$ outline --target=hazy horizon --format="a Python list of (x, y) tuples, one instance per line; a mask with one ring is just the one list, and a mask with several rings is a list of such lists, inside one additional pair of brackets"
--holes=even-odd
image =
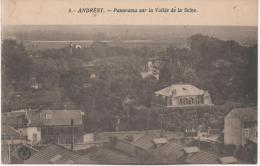
[(194, 25), (190, 26), (172, 25), (4, 25), (2, 31), (2, 39), (12, 36), (21, 41), (75, 41), (94, 40), (98, 39), (103, 40), (121, 41), (128, 40), (151, 40), (153, 44), (155, 43), (160, 45), (167, 44), (171, 44), (182, 47), (182, 46), (191, 35), (198, 34), (207, 35), (213, 37), (226, 41), (231, 40), (235, 41), (245, 46), (251, 46), (257, 44), (257, 34), (258, 32), (257, 27), (251, 26), (198, 26)]

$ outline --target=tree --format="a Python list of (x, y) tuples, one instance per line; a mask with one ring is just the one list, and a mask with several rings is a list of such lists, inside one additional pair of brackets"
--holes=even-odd
[(31, 60), (27, 54), (24, 47), (22, 43), (18, 44), (16, 40), (11, 39), (7, 39), (3, 41), (2, 49), (3, 47), (2, 56), (2, 65), (3, 63), (2, 71), (3, 81), (4, 85), (10, 83), (14, 85), (14, 88), (23, 90), (27, 88), (27, 83), (29, 79), (31, 68), (32, 61)]

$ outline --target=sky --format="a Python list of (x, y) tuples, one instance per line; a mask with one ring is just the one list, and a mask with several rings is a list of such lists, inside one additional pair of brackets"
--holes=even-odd
[[(257, 11), (258, 4), (257, 0), (159, 0), (90, 0), (2, 0), (2, 24), (5, 25), (75, 25), (79, 24), (102, 25), (208, 25), (231, 26), (257, 26)], [(177, 13), (179, 12), (170, 13), (151, 13), (147, 12), (143, 13), (119, 13), (107, 12), (107, 10), (114, 10), (114, 8), (126, 9), (125, 8), (131, 9), (133, 8), (142, 9), (152, 8), (150, 9), (161, 8), (182, 8), (180, 9), (189, 8), (195, 9), (199, 12), (189, 13), (185, 12)], [(104, 8), (105, 13), (99, 13), (95, 14), (91, 13), (76, 13), (81, 8)], [(74, 13), (69, 13), (70, 8), (77, 11)]]

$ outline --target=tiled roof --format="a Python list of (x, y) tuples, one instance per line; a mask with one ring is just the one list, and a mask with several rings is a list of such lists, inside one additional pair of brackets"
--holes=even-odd
[(155, 92), (156, 95), (168, 96), (169, 97), (173, 95), (174, 96), (182, 96), (199, 95), (203, 95), (204, 93), (204, 91), (192, 85), (188, 84), (174, 84), (165, 88)]
[(20, 114), (5, 114), (1, 116), (2, 124), (8, 125), (13, 127), (16, 128), (24, 127), (26, 125), (25, 114), (24, 115)]
[(167, 155), (165, 156), (171, 155), (171, 158), (173, 158), (174, 156), (175, 160), (176, 160), (182, 156), (184, 155), (183, 148), (183, 146), (173, 141), (170, 141), (170, 142), (162, 146), (157, 148), (152, 152), (153, 154), (154, 155), (163, 156)]
[(55, 144), (50, 144), (42, 150), (36, 153), (27, 160), (25, 160), (24, 164), (62, 164), (69, 163), (80, 164), (85, 163), (83, 164), (93, 163), (92, 159), (91, 161), (87, 156), (80, 156), (80, 155), (75, 153), (75, 152), (70, 151), (63, 147)]
[(76, 159), (74, 163), (81, 164), (95, 164), (98, 163), (93, 160), (91, 159), (90, 158), (88, 155), (81, 155), (80, 157)]
[(205, 151), (202, 151), (195, 153), (187, 156), (187, 157), (184, 162), (190, 164), (218, 164), (219, 156), (216, 155)]
[(251, 107), (249, 108), (236, 108), (230, 111), (226, 117), (227, 118), (237, 118), (241, 120), (243, 122), (256, 122), (257, 120), (257, 107)]
[(154, 145), (153, 140), (154, 138), (158, 138), (160, 137), (160, 133), (147, 133), (149, 134), (145, 134), (141, 137), (132, 143), (134, 144), (134, 145), (143, 149), (147, 150), (151, 149)]
[(1, 131), (2, 133), (2, 138), (9, 139), (25, 139), (25, 137), (22, 137), (19, 132), (14, 129), (13, 127), (6, 125), (2, 125)]
[(74, 125), (82, 125), (82, 112), (78, 110), (42, 110), (40, 111), (29, 111), (27, 115), (28, 117), (29, 122), (29, 126), (53, 126), (66, 125), (70, 125), (71, 123), (71, 119), (75, 120), (74, 121)]
[(133, 138), (133, 142), (134, 141), (138, 139), (144, 135), (144, 132), (142, 131), (121, 131), (119, 132), (106, 132), (98, 133), (96, 137), (97, 141), (103, 142), (107, 142), (109, 141), (109, 137), (117, 137), (119, 139), (124, 140), (128, 138), (126, 137), (130, 137), (129, 136)]
[(135, 157), (130, 156), (127, 154), (120, 151), (108, 148), (102, 147), (95, 147), (90, 150), (88, 154), (89, 154), (90, 158), (91, 157), (97, 161), (101, 164), (140, 164), (140, 161)]

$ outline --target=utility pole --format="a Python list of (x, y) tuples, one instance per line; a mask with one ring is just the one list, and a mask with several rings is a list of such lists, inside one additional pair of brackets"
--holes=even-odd
[(71, 120), (71, 151), (73, 151), (74, 147), (74, 122), (72, 118)]
[(173, 72), (174, 74), (173, 69), (173, 56), (174, 55), (170, 54), (170, 73), (171, 77), (170, 78), (171, 84), (173, 84)]
[(160, 137), (162, 137), (163, 133), (163, 118), (164, 114), (160, 114)]

